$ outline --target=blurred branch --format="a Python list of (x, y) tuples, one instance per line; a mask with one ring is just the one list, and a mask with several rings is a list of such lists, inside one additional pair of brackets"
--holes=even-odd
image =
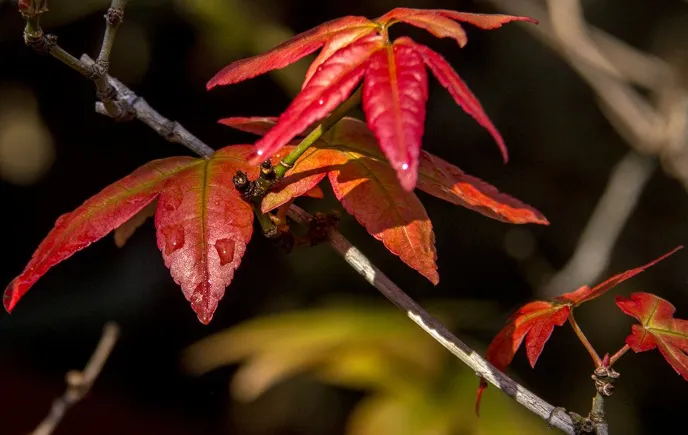
[[(542, 290), (543, 297), (553, 297), (578, 286), (582, 283), (596, 281), (607, 265), (612, 251), (620, 234), (653, 172), (653, 159), (641, 155), (658, 156), (664, 170), (676, 178), (688, 191), (688, 90), (681, 86), (678, 75), (669, 64), (656, 57), (638, 50), (586, 22), (580, 0), (545, 0), (546, 5), (537, 0), (489, 0), (509, 14), (532, 16), (540, 21), (540, 25), (524, 27), (538, 39), (550, 47), (572, 67), (597, 95), (601, 109), (611, 124), (637, 153), (628, 154), (614, 169), (607, 187), (588, 223), (569, 262)], [(641, 87), (650, 92), (647, 97), (633, 86)]]
[(64, 394), (53, 402), (50, 412), (34, 431), (29, 435), (50, 435), (59, 424), (69, 409), (83, 399), (87, 393), (91, 390), (94, 382), (101, 372), (115, 345), (119, 335), (119, 327), (114, 323), (109, 323), (105, 325), (100, 341), (83, 371), (71, 371), (67, 373), (66, 379), (68, 387)]
[(613, 169), (607, 186), (579, 239), (573, 254), (565, 266), (540, 290), (540, 294), (547, 298), (554, 298), (585, 283), (595, 282), (608, 266), (613, 248), (626, 222), (634, 210), (646, 185), (654, 171), (656, 165), (655, 160), (630, 151)]

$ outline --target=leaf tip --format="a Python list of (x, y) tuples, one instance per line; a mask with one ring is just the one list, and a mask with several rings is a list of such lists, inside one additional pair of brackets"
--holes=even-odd
[(476, 417), (480, 418), (480, 408), (482, 396), (485, 390), (486, 388), (487, 390), (488, 384), (484, 377), (480, 377), (480, 382), (476, 397), (475, 410)]
[(16, 277), (8, 286), (5, 291), (3, 295), (3, 305), (6, 311), (11, 314), (21, 296), (17, 288)]

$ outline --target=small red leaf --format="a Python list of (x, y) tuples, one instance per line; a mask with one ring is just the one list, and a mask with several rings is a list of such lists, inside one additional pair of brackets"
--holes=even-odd
[(256, 165), (260, 160), (270, 156), (313, 123), (325, 117), (348, 97), (357, 85), (365, 72), (369, 57), (383, 46), (383, 40), (378, 34), (360, 40), (353, 44), (340, 50), (323, 64), (321, 69), (313, 76), (309, 83), (293, 101), (284, 113), (280, 117), (277, 125), (260, 140), (256, 143), (255, 152), (251, 156), (249, 162)]
[(408, 191), (412, 191), (416, 185), (419, 153), (421, 148), (425, 117), (425, 105), (428, 96), (426, 71), (421, 56), (411, 47), (395, 44), (377, 52), (371, 57), (363, 89), (363, 106), (367, 117), (368, 125), (378, 139), (381, 148), (395, 170), (403, 188)]
[(294, 165), (294, 166), (275, 188), (268, 193), (261, 203), (261, 209), (263, 213), (266, 213), (288, 203), (295, 198), (306, 194), (315, 188), (327, 174), (327, 162), (325, 161), (327, 157), (323, 151), (316, 148), (309, 148)]
[(616, 275), (591, 289), (589, 286), (584, 286), (573, 292), (564, 294), (557, 299), (562, 302), (572, 303), (574, 307), (591, 300), (597, 298), (624, 281), (644, 271), (650, 267), (665, 259), (684, 247), (678, 246), (678, 247), (649, 263), (643, 266), (638, 267)]
[(675, 308), (671, 303), (655, 295), (647, 293), (633, 293), (629, 299), (618, 296), (616, 302), (620, 309), (625, 313), (637, 319), (642, 325), (633, 325), (632, 332), (626, 339), (626, 344), (636, 352), (642, 352), (658, 348), (660, 352), (678, 374), (688, 381), (688, 320), (674, 318)]
[(485, 112), (478, 100), (465, 83), (443, 57), (429, 48), (423, 45), (417, 44), (409, 38), (400, 38), (396, 41), (400, 44), (409, 45), (421, 55), (425, 63), (441, 84), (450, 92), (456, 103), (460, 105), (465, 112), (471, 116), (483, 127), (491, 134), (499, 147), (505, 162), (508, 160), (508, 153), (502, 137)]
[(490, 344), (486, 353), (486, 358), (497, 368), (503, 371), (511, 362), (523, 339), (529, 336), (526, 340), (527, 356), (533, 368), (553, 330), (554, 326), (560, 326), (565, 323), (570, 312), (570, 306), (543, 301), (536, 301), (527, 304), (522, 307), (512, 316), (510, 321), (498, 334)]
[(156, 198), (165, 181), (194, 164), (197, 160), (186, 157), (178, 157), (153, 161), (138, 169), (128, 176), (109, 186), (88, 200), (74, 211), (60, 217), (56, 222), (54, 227), (38, 247), (22, 274), (15, 278), (5, 291), (3, 303), (7, 311), (11, 312), (21, 297), (31, 288), (33, 284), (51, 268), (70, 257), (76, 252), (89, 246), (129, 220)]
[(344, 31), (350, 32), (352, 28), (373, 29), (377, 25), (364, 17), (350, 16), (332, 20), (296, 36), (266, 52), (253, 57), (240, 60), (229, 65), (216, 74), (207, 84), (207, 88), (210, 89), (218, 85), (226, 85), (236, 83), (276, 69), (281, 69), (295, 62), (320, 48), (329, 40), (337, 37), (339, 32)]

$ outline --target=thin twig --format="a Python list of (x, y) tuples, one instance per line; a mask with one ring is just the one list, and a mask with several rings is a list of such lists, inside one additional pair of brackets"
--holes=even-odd
[[(427, 333), (478, 374), (513, 398), (519, 403), (548, 422), (552, 426), (557, 428), (568, 434), (574, 434), (575, 428), (569, 415), (560, 408), (556, 408), (537, 396), (493, 366), (472, 349), (456, 337), (400, 289), (340, 234), (333, 230), (330, 235), (330, 243), (359, 274), (372, 284), (392, 302), (404, 312)], [(107, 78), (120, 94), (120, 98), (132, 101), (134, 116), (160, 133), (159, 125), (173, 124), (153, 110), (148, 104), (141, 104), (142, 100), (123, 84), (112, 77)], [(184, 129), (186, 134), (173, 136), (174, 141), (201, 155), (206, 157), (212, 153), (212, 149)], [(303, 223), (310, 219), (310, 215), (293, 204), (290, 208), (290, 217)], [(108, 115), (99, 102), (96, 107), (97, 113)], [(169, 139), (169, 135), (161, 134)], [(172, 123), (180, 128), (178, 123)]]
[(105, 325), (100, 341), (83, 371), (72, 371), (67, 374), (66, 379), (68, 387), (64, 394), (53, 402), (50, 412), (34, 431), (29, 435), (50, 435), (59, 424), (69, 409), (82, 400), (91, 389), (93, 384), (101, 372), (115, 345), (119, 335), (119, 327), (114, 323), (109, 323)]

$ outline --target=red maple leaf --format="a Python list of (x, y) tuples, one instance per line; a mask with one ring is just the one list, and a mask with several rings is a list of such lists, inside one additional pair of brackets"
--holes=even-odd
[[(586, 285), (572, 292), (564, 294), (551, 301), (534, 301), (523, 306), (510, 317), (506, 326), (497, 334), (488, 347), (485, 358), (498, 369), (504, 371), (513, 359), (515, 354), (525, 338), (526, 353), (530, 364), (533, 369), (537, 361), (553, 331), (555, 326), (562, 326), (567, 320), (572, 310), (581, 304), (601, 296), (620, 283), (640, 273), (679, 250), (680, 246), (647, 264), (616, 275), (592, 288)], [(482, 378), (476, 405), (477, 411), (483, 390), (487, 387), (487, 383)]]
[[(362, 121), (352, 118), (343, 118), (340, 122), (302, 155), (285, 177), (277, 190), (269, 193), (262, 202), (262, 212), (267, 212), (283, 205), (300, 196), (328, 177), (336, 196), (348, 212), (355, 216), (360, 223), (391, 252), (436, 284), (439, 279), (435, 262), (436, 256), (432, 226), (423, 206), (415, 194), (402, 189), (395, 179), (395, 172), (380, 151), (375, 137)], [(465, 173), (455, 166), (422, 150), (419, 157), (419, 175), (417, 187), (427, 193), (455, 204), (469, 208), (492, 218), (511, 223), (529, 223), (548, 224), (546, 218), (535, 209), (499, 191), (494, 187)], [(258, 134), (267, 134), (278, 121), (274, 118), (229, 118), (221, 121), (224, 125)]]
[(188, 157), (174, 157), (150, 162), (126, 177), (107, 187), (73, 211), (60, 217), (53, 228), (37, 249), (23, 272), (10, 283), (4, 294), (4, 306), (9, 313), (38, 279), (54, 266), (118, 228), (125, 226), (119, 240), (125, 239), (151, 212), (150, 206), (156, 199), (155, 216), (158, 246), (162, 252), (165, 263), (201, 322), (208, 323), (240, 263), (252, 234), (253, 211), (251, 205), (244, 201), (233, 186), (232, 177), (239, 169), (254, 178), (258, 176), (258, 168), (247, 163), (247, 158), (253, 147), (249, 145), (236, 145), (221, 149), (208, 159), (196, 159)]
[(467, 40), (465, 32), (458, 22), (469, 23), (483, 29), (494, 29), (512, 21), (537, 22), (527, 17), (462, 13), (448, 10), (429, 10), (397, 8), (374, 20), (351, 16), (331, 21), (294, 37), (265, 53), (229, 64), (207, 83), (208, 90), (218, 85), (232, 84), (272, 70), (282, 68), (321, 48), (321, 53), (309, 68), (302, 90), (280, 117), (275, 127), (256, 143), (255, 151), (249, 158), (251, 163), (257, 163), (264, 158), (270, 156), (315, 122), (325, 117), (349, 97), (363, 79), (363, 107), (369, 124), (404, 189), (411, 192), (416, 184), (427, 97), (427, 66), (458, 104), (494, 137), (506, 162), (507, 152), (502, 138), (471, 91), (443, 57), (429, 48), (404, 37), (391, 42), (388, 35), (388, 28), (396, 22), (404, 22), (424, 29), (436, 36), (453, 38), (462, 48)]
[(635, 293), (628, 299), (620, 296), (616, 298), (616, 303), (623, 312), (637, 319), (641, 324), (632, 326), (632, 332), (625, 340), (626, 344), (635, 352), (642, 352), (658, 348), (667, 362), (688, 382), (688, 320), (674, 318), (675, 308), (671, 303), (653, 294), (645, 293)]

